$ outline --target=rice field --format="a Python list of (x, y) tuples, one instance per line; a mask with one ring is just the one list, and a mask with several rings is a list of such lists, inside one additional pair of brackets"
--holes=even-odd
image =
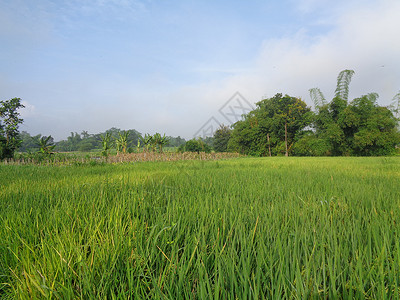
[(131, 153), (112, 155), (105, 157), (97, 152), (92, 152), (88, 153), (82, 152), (77, 152), (55, 153), (51, 155), (44, 155), (41, 153), (30, 155), (19, 154), (17, 158), (5, 160), (0, 163), (4, 165), (25, 165), (29, 164), (40, 165), (53, 165), (57, 166), (66, 165), (76, 165), (89, 164), (94, 165), (100, 163), (130, 163), (150, 161), (172, 161), (195, 160), (219, 160), (223, 159), (243, 157), (244, 156), (237, 153), (230, 153), (226, 152), (222, 153), (188, 152), (164, 152), (160, 153), (156, 152), (148, 152), (145, 151), (137, 153)]
[(42, 166), (36, 165), (0, 165), (0, 299), (298, 299), (329, 298), (400, 299), (400, 157), (376, 158), (275, 158), (236, 158), (222, 161), (202, 160)]

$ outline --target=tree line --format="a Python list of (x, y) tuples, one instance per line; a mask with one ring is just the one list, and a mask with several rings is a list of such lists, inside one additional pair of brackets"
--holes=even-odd
[(86, 131), (79, 133), (73, 132), (64, 140), (57, 142), (50, 136), (32, 135), (24, 131), (19, 132), (18, 127), (23, 121), (20, 117), (19, 110), (24, 107), (19, 97), (0, 102), (0, 159), (12, 158), (16, 151), (50, 153), (55, 150), (60, 152), (101, 150), (106, 157), (113, 147), (118, 153), (128, 153), (142, 151), (157, 151), (162, 152), (164, 147), (175, 147), (178, 151), (205, 152), (237, 152), (242, 154), (260, 156), (292, 155), (299, 156), (368, 156), (391, 155), (399, 151), (400, 137), (399, 125), (400, 91), (394, 98), (390, 108), (377, 105), (378, 94), (372, 93), (348, 101), (349, 87), (354, 71), (346, 70), (339, 73), (334, 98), (328, 102), (319, 88), (310, 89), (310, 95), (314, 103), (314, 111), (301, 99), (287, 95), (277, 94), (271, 98), (265, 99), (256, 103), (256, 109), (243, 116), (243, 119), (230, 126), (223, 125), (215, 131), (214, 136), (203, 139), (194, 139), (187, 141), (180, 137), (165, 136), (158, 133), (153, 135), (147, 134), (143, 135), (134, 129), (122, 130), (114, 127), (102, 133), (90, 134)]
[(352, 100), (348, 101), (349, 87), (354, 71), (350, 70), (345, 70), (339, 73), (334, 97), (329, 103), (318, 88), (310, 89), (310, 95), (314, 102), (315, 112), (301, 99), (287, 95), (277, 94), (273, 97), (256, 103), (256, 109), (243, 116), (244, 118), (231, 126), (221, 126), (214, 134), (215, 144), (220, 144), (221, 150), (239, 152), (244, 154), (260, 156), (287, 155), (304, 156), (369, 156), (392, 155), (397, 151), (400, 143), (399, 120), (396, 116), (398, 112), (400, 100), (400, 92), (394, 97), (392, 107), (382, 107), (377, 104), (378, 93), (371, 93)]
[(86, 152), (96, 150), (102, 150), (104, 145), (104, 138), (107, 137), (109, 146), (118, 152), (125, 153), (129, 153), (137, 151), (138, 145), (147, 149), (155, 149), (150, 143), (150, 141), (156, 141), (158, 148), (161, 141), (162, 147), (178, 147), (186, 142), (185, 138), (168, 136), (162, 136), (159, 133), (154, 135), (154, 139), (149, 139), (150, 136), (153, 137), (153, 135), (146, 134), (142, 137), (141, 133), (134, 129), (124, 130), (113, 127), (104, 132), (93, 134), (91, 134), (84, 130), (80, 133), (75, 132), (71, 132), (67, 139), (56, 142), (54, 140), (51, 136), (44, 136), (41, 134), (31, 136), (28, 132), (24, 131), (20, 132), (21, 143), (18, 149), (21, 152), (34, 152), (39, 151), (42, 145), (41, 141), (44, 139), (48, 139), (47, 143), (54, 146), (53, 150), (59, 152), (71, 152), (75, 151)]

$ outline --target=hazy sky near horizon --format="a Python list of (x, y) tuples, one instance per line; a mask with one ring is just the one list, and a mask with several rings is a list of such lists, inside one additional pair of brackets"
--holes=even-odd
[(335, 0), (220, 1), (90, 0), (0, 0), (0, 101), (19, 96), (27, 107), (21, 111), (25, 123), (19, 128), (33, 134), (52, 135), (57, 140), (64, 139), (72, 132), (98, 133), (112, 127), (124, 129), (135, 129), (144, 134), (157, 132), (189, 138), (212, 116), (218, 117), (218, 110), (237, 91), (252, 103), (280, 92), (301, 98), (311, 105), (308, 89), (318, 86), (329, 100), (333, 97), (338, 73), (345, 68), (356, 71), (350, 86), (350, 99), (372, 92), (379, 93), (379, 105), (389, 105), (393, 97), (400, 89), (400, 0)]

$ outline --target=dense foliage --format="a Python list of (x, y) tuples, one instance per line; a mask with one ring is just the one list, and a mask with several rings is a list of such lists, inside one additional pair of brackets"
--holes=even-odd
[(316, 88), (310, 90), (316, 109), (315, 114), (302, 100), (286, 95), (276, 94), (274, 97), (258, 102), (256, 109), (247, 114), (244, 119), (234, 124), (232, 133), (228, 145), (229, 150), (251, 155), (264, 156), (279, 155), (318, 156), (328, 155), (339, 156), (343, 155), (370, 156), (392, 155), (400, 143), (400, 134), (398, 126), (398, 120), (389, 108), (379, 106), (377, 102), (378, 94), (372, 93), (348, 102), (348, 88), (354, 71), (344, 70), (339, 75), (334, 99), (328, 103), (320, 90)]
[(232, 130), (228, 126), (221, 124), (219, 128), (215, 131), (214, 136), (214, 140), (213, 144), (214, 146), (214, 150), (217, 152), (225, 152), (227, 151), (228, 143), (230, 139)]
[(272, 98), (263, 100), (257, 103), (256, 109), (247, 114), (244, 119), (234, 124), (232, 134), (227, 148), (231, 151), (237, 151), (241, 153), (261, 156), (272, 155), (287, 154), (295, 141), (303, 132), (306, 127), (311, 124), (313, 114), (305, 102), (300, 99), (286, 95), (277, 94)]
[(6, 158), (12, 158), (16, 149), (20, 146), (21, 140), (18, 127), (24, 121), (20, 118), (19, 109), (25, 107), (21, 102), (21, 98), (15, 98), (8, 100), (4, 101), (0, 101), (0, 160)]
[(184, 144), (181, 145), (178, 149), (179, 152), (196, 152), (198, 153), (203, 152), (210, 153), (211, 151), (211, 147), (204, 141), (200, 138), (196, 139), (193, 139), (188, 141)]
[[(300, 143), (306, 144), (311, 151), (319, 151), (319, 153), (311, 153), (315, 155), (321, 154), (326, 155), (353, 155), (370, 156), (389, 155), (394, 153), (396, 145), (400, 142), (399, 130), (396, 127), (397, 121), (392, 112), (387, 107), (381, 107), (376, 104), (377, 94), (370, 94), (353, 100), (352, 102), (348, 103), (339, 98), (335, 98), (329, 103), (319, 108), (314, 124), (315, 128), (315, 133), (312, 138), (306, 137)], [(297, 155), (307, 155), (307, 153), (298, 149)], [(311, 145), (310, 142), (319, 144), (316, 148)]]

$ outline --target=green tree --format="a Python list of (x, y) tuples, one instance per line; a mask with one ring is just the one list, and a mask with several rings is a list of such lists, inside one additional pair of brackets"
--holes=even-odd
[(31, 136), (28, 132), (24, 131), (23, 131), (20, 133), (21, 143), (18, 149), (21, 152), (34, 152), (38, 151), (38, 144), (41, 137), (41, 134), (35, 135), (36, 136)]
[(232, 130), (228, 126), (221, 124), (219, 128), (215, 131), (214, 136), (214, 147), (215, 151), (220, 152), (226, 152), (227, 150), (229, 139), (230, 139)]
[(211, 147), (204, 142), (201, 138), (197, 138), (199, 139), (193, 139), (188, 141), (181, 147), (178, 149), (182, 152), (196, 152), (198, 153), (203, 152), (210, 153), (211, 151)]
[(330, 154), (330, 145), (327, 140), (318, 138), (312, 131), (308, 131), (303, 134), (294, 144), (292, 150), (292, 154), (296, 156), (326, 156)]
[[(349, 103), (348, 98), (349, 85), (354, 72), (350, 70), (345, 70), (339, 73), (335, 96), (330, 103), (324, 102), (322, 105), (315, 105), (317, 110), (314, 124), (315, 132), (314, 138), (309, 138), (301, 141), (302, 146), (308, 145), (314, 147), (318, 146), (319, 150), (331, 155), (388, 155), (394, 152), (396, 146), (399, 142), (399, 133), (396, 127), (397, 120), (393, 114), (394, 110), (392, 111), (385, 107), (381, 107), (377, 104), (378, 94), (372, 93), (355, 99)], [(310, 94), (315, 104), (320, 102), (321, 96), (314, 91), (317, 89), (311, 89)], [(299, 146), (296, 151), (304, 153), (304, 148), (301, 152)]]
[(93, 146), (91, 142), (84, 140), (83, 141), (79, 143), (78, 151), (84, 152), (88, 152), (93, 149)]
[(344, 111), (338, 122), (345, 135), (348, 146), (351, 150), (351, 154), (365, 156), (374, 156), (389, 155), (394, 153), (395, 147), (400, 141), (400, 134), (396, 127), (397, 121), (392, 112), (387, 107), (381, 107), (376, 104), (377, 94), (370, 94), (353, 100)]
[(237, 151), (246, 154), (261, 156), (282, 154), (289, 155), (292, 147), (297, 138), (303, 131), (312, 122), (313, 114), (305, 102), (300, 99), (286, 95), (277, 94), (273, 97), (256, 103), (256, 109), (247, 114), (244, 119), (234, 124), (231, 138), (228, 144), (229, 151)]
[(82, 140), (82, 139), (81, 135), (75, 132), (76, 133), (72, 132), (71, 131), (70, 136), (67, 137), (67, 144), (66, 142), (67, 150), (70, 151), (77, 151), (79, 148), (79, 144)]
[(8, 158), (12, 158), (16, 149), (21, 145), (21, 139), (19, 133), (19, 125), (24, 121), (20, 117), (18, 110), (25, 107), (22, 103), (20, 98), (13, 98), (9, 100), (0, 101), (0, 159)]
[(168, 142), (165, 146), (175, 147), (179, 147), (180, 146), (186, 142), (185, 139), (181, 138), (180, 136), (176, 137), (168, 136)]

